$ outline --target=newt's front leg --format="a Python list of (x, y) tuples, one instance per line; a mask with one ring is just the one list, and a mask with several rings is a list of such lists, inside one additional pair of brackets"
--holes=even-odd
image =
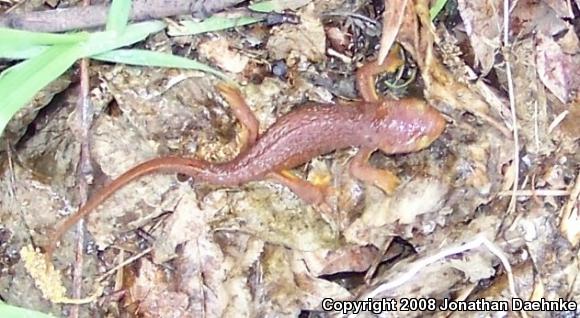
[(235, 117), (240, 123), (245, 131), (241, 139), (242, 146), (240, 151), (243, 151), (254, 145), (258, 137), (259, 131), (259, 122), (252, 111), (246, 103), (245, 100), (238, 89), (232, 85), (224, 83), (220, 83), (216, 87), (220, 92), (223, 97), (230, 106)]
[(381, 189), (388, 194), (392, 194), (400, 183), (399, 178), (391, 172), (385, 169), (380, 169), (372, 167), (368, 162), (369, 157), (374, 151), (373, 149), (361, 148), (351, 162), (349, 168), (351, 175), (360, 180), (371, 184)]
[(319, 208), (324, 212), (328, 214), (332, 211), (327, 201), (328, 193), (330, 190), (329, 186), (314, 184), (297, 176), (290, 171), (285, 170), (283, 171), (270, 173), (268, 176), (270, 180), (277, 182), (287, 187), (306, 203), (311, 204)]
[(394, 72), (405, 63), (401, 56), (399, 45), (394, 45), (383, 63), (379, 65), (376, 61), (370, 62), (367, 63), (358, 69), (356, 75), (356, 82), (359, 93), (364, 101), (369, 102), (378, 102), (380, 98), (375, 89), (375, 79), (376, 75), (387, 72), (390, 73)]
[[(374, 107), (378, 107), (377, 104), (381, 99), (377, 93), (375, 87), (375, 79), (376, 75), (386, 72), (393, 72), (403, 65), (404, 61), (400, 58), (400, 47), (394, 46), (381, 66), (375, 61), (367, 63), (358, 69), (356, 75), (356, 82), (360, 95), (366, 103), (364, 105), (367, 110)], [(375, 168), (368, 163), (368, 159), (375, 149), (361, 148), (350, 164), (350, 172), (355, 178), (378, 187), (388, 194), (392, 194), (400, 182), (397, 176), (388, 170)]]
[[(233, 86), (226, 84), (218, 84), (217, 88), (228, 103), (232, 109), (233, 114), (243, 127), (246, 135), (242, 137), (242, 151), (253, 146), (258, 137), (259, 123), (257, 119), (245, 101), (238, 89)], [(291, 171), (285, 170), (283, 171), (274, 171), (268, 174), (268, 178), (273, 181), (281, 184), (291, 189), (299, 198), (308, 203), (319, 207), (325, 212), (329, 212), (330, 208), (326, 203), (326, 195), (328, 192), (328, 187), (324, 185), (316, 185), (295, 175)]]

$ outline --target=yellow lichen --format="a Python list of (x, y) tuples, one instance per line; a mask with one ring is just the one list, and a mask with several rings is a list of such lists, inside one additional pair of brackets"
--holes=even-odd
[(20, 255), (26, 269), (33, 279), (36, 287), (41, 291), (44, 297), (54, 303), (82, 304), (94, 301), (98, 295), (102, 294), (102, 288), (97, 284), (97, 291), (90, 297), (79, 299), (74, 299), (66, 297), (66, 288), (64, 287), (60, 273), (54, 269), (54, 266), (50, 263), (46, 262), (45, 255), (35, 249), (30, 245), (26, 245), (20, 251)]

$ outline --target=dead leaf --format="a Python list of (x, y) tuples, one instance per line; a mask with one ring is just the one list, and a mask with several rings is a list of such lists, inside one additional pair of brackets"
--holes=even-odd
[(347, 245), (334, 250), (324, 249), (311, 252), (303, 252), (302, 254), (307, 267), (312, 275), (316, 276), (327, 275), (343, 272), (362, 272), (366, 271), (377, 257), (379, 252), (377, 248), (370, 246)]
[(294, 57), (304, 56), (308, 60), (315, 62), (321, 61), (325, 58), (326, 38), (324, 29), (319, 18), (312, 13), (313, 5), (308, 5), (305, 9), (301, 10), (299, 15), (301, 20), (301, 24), (288, 24), (273, 28), (270, 38), (267, 43), (267, 48), (274, 59), (290, 59)]
[(536, 46), (536, 60), (539, 77), (547, 88), (564, 103), (568, 103), (571, 99), (573, 94), (577, 93), (577, 90), (580, 85), (580, 54), (572, 55), (563, 53), (560, 47), (552, 38), (539, 32), (536, 36), (537, 45)]
[(194, 314), (190, 311), (188, 298), (186, 294), (175, 291), (171, 282), (167, 280), (164, 269), (153, 264), (145, 258), (141, 258), (140, 263), (139, 270), (128, 289), (126, 303), (134, 309), (134, 313), (146, 317), (197, 317), (198, 315)]
[(495, 63), (495, 56), (501, 44), (500, 36), (502, 31), (503, 5), (501, 0), (470, 1), (464, 0), (457, 0), (458, 8), (465, 27), (465, 31), (469, 36), (471, 45), (473, 48), (476, 59), (481, 66), (482, 75), (487, 75)]
[(387, 56), (395, 40), (404, 19), (406, 7), (408, 2), (407, 0), (391, 0), (389, 1), (385, 1), (385, 9), (383, 13), (383, 24), (379, 54), (378, 55), (378, 63), (382, 64)]
[(199, 44), (198, 49), (199, 54), (207, 59), (212, 61), (226, 71), (233, 73), (241, 73), (245, 68), (249, 62), (249, 58), (230, 48), (230, 44), (226, 38), (222, 37), (206, 41)]

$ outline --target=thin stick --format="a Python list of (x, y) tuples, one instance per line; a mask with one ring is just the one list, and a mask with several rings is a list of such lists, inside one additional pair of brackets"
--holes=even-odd
[[(516, 193), (517, 196), (566, 196), (570, 195), (570, 191), (566, 190), (546, 189), (537, 189), (535, 190), (517, 190)], [(513, 191), (501, 191), (498, 196), (508, 196), (513, 195)]]
[[(517, 122), (517, 117), (515, 103), (515, 99), (513, 79), (511, 69), (511, 61), (510, 63), (511, 56), (507, 56), (505, 59), (507, 81), (511, 115), (513, 130), (512, 130), (514, 142), (513, 164), (514, 172), (514, 181), (510, 203), (508, 209), (508, 213), (514, 212), (516, 207), (517, 191), (519, 183), (519, 138)], [(509, 0), (503, 0), (503, 6), (504, 16), (503, 23), (504, 31), (503, 35), (504, 49), (504, 56), (507, 49), (510, 48), (509, 37), (509, 13), (510, 11)]]
[(548, 130), (548, 134), (551, 134), (556, 127), (564, 120), (569, 113), (569, 110), (566, 110), (564, 111), (555, 117), (551, 124), (549, 125)]
[(132, 263), (140, 258), (144, 256), (152, 251), (153, 247), (150, 247), (135, 255), (131, 257), (120, 263), (103, 274), (96, 279), (97, 283), (102, 281), (109, 276), (125, 266)]
[[(76, 109), (78, 114), (79, 124), (79, 136), (76, 136), (80, 143), (80, 156), (78, 165), (77, 176), (79, 187), (80, 202), (82, 206), (88, 201), (88, 179), (92, 174), (92, 168), (90, 158), (89, 132), (91, 125), (91, 121), (93, 110), (89, 94), (90, 89), (89, 66), (89, 60), (85, 58), (80, 61), (80, 77), (79, 100)], [(73, 286), (72, 294), (75, 299), (81, 298), (82, 294), (83, 266), (84, 260), (83, 256), (84, 252), (85, 239), (84, 230), (84, 221), (82, 220), (76, 225), (76, 238), (75, 261), (72, 274)], [(80, 309), (79, 304), (73, 306), (69, 317), (79, 318)], [(90, 6), (90, 0), (83, 0), (83, 6), (86, 7)]]
[[(578, 172), (573, 188), (571, 190), (571, 194), (568, 201), (562, 210), (562, 216), (560, 225), (560, 229), (571, 243), (575, 244), (577, 239), (576, 236), (579, 231), (574, 228), (570, 229), (570, 223), (577, 224), (571, 221), (570, 220), (575, 207), (578, 202), (580, 195), (580, 172)], [(573, 234), (575, 237), (569, 237)], [(580, 211), (576, 212), (580, 214)], [(574, 231), (571, 234), (570, 231)], [(574, 219), (577, 220), (577, 217)], [(571, 226), (574, 227), (574, 225)]]

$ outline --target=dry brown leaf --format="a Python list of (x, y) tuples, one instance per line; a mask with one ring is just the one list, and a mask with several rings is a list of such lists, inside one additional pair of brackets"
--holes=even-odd
[(267, 44), (267, 49), (274, 59), (289, 59), (293, 57), (298, 57), (303, 56), (310, 61), (317, 62), (325, 59), (326, 37), (324, 29), (319, 18), (312, 13), (313, 6), (309, 5), (300, 11), (299, 15), (301, 20), (301, 24), (287, 24), (274, 28)]
[(145, 258), (141, 258), (139, 271), (136, 275), (135, 279), (129, 288), (126, 303), (134, 309), (133, 313), (143, 317), (198, 317), (190, 311), (188, 298), (186, 294), (175, 290), (171, 282), (167, 280), (164, 268), (156, 266)]
[[(534, 42), (531, 37), (517, 42), (513, 46), (512, 75), (514, 86), (516, 112), (518, 117), (519, 135), (527, 151), (533, 154), (546, 154), (552, 151), (554, 147), (548, 128), (550, 121), (548, 114), (548, 105), (546, 101), (544, 88), (539, 79), (537, 73), (539, 69), (535, 62), (536, 51), (534, 47)], [(505, 85), (505, 78), (501, 78), (502, 81)]]
[(296, 317), (302, 310), (319, 310), (322, 299), (328, 297), (339, 300), (345, 300), (352, 296), (347, 290), (335, 283), (314, 277), (307, 269), (300, 255), (280, 246), (267, 246), (261, 261), (261, 271), (262, 283), (256, 287), (256, 299), (260, 300), (256, 307), (256, 316)]
[(580, 87), (580, 54), (573, 55), (565, 54), (560, 47), (552, 38), (539, 32), (536, 36), (537, 45), (536, 46), (536, 60), (539, 77), (547, 88), (564, 103), (568, 103), (571, 99), (573, 94), (577, 93), (578, 87)]
[(181, 244), (188, 241), (196, 242), (203, 239), (209, 233), (210, 229), (208, 222), (222, 208), (225, 203), (223, 192), (215, 192), (209, 195), (213, 198), (204, 200), (204, 203), (198, 202), (196, 195), (189, 187), (189, 185), (185, 185), (186, 189), (185, 188), (175, 207), (172, 215), (168, 218), (158, 236), (160, 239), (156, 240), (153, 253), (155, 263), (160, 264), (169, 260), (176, 256), (176, 248)]
[(203, 316), (212, 317), (221, 317), (224, 313), (230, 301), (235, 299), (235, 295), (227, 288), (226, 281), (228, 273), (234, 265), (231, 260), (225, 259), (223, 252), (211, 233), (207, 233), (202, 236), (183, 244), (180, 256), (175, 260), (176, 278), (176, 289), (188, 296), (189, 302), (188, 311), (195, 317)]
[(562, 209), (562, 217), (560, 223), (560, 228), (563, 236), (567, 238), (570, 243), (574, 246), (578, 246), (580, 242), (580, 172), (580, 168), (578, 174), (574, 182), (570, 187), (571, 188), (570, 193), (568, 200)]
[(543, 0), (543, 2), (544, 2), (548, 5), (561, 17), (574, 18), (573, 9), (571, 6), (575, 5), (570, 1), (554, 0)]
[(484, 76), (489, 73), (495, 62), (495, 56), (501, 44), (500, 36), (502, 29), (503, 6), (501, 0), (470, 1), (466, 0), (458, 0), (458, 9), (465, 26), (465, 31), (469, 36), (471, 45), (473, 48), (476, 59), (481, 66), (481, 71)]
[[(214, 92), (210, 77), (200, 77), (200, 73), (191, 71), (159, 68), (141, 68), (122, 66), (117, 66), (111, 69), (106, 69), (101, 76), (105, 82), (105, 87), (112, 93), (124, 119), (132, 125), (128, 128), (147, 141), (152, 140), (158, 142), (162, 152), (166, 148), (182, 150), (192, 153), (196, 151), (195, 146), (184, 147), (183, 145), (187, 138), (199, 138), (201, 146), (207, 143), (206, 139), (217, 140), (221, 147), (223, 152), (228, 152), (232, 148), (223, 144), (217, 132), (225, 127), (234, 128), (230, 117), (225, 114), (222, 108), (208, 101), (210, 92)], [(236, 149), (227, 155), (232, 156)]]
[(343, 272), (362, 272), (366, 271), (379, 255), (379, 250), (371, 246), (346, 245), (332, 250), (326, 249), (310, 252), (303, 252), (302, 256), (310, 273), (315, 276), (328, 275)]
[[(506, 239), (513, 245), (512, 249), (518, 245), (525, 244), (527, 254), (521, 255), (532, 259), (536, 275), (535, 280), (541, 280), (544, 290), (542, 294), (544, 298), (552, 300), (560, 298), (567, 298), (574, 283), (575, 277), (579, 274), (578, 260), (575, 256), (577, 252), (573, 250), (571, 245), (561, 234), (557, 226), (559, 216), (542, 205), (534, 205), (524, 214), (520, 214), (517, 220), (504, 234)], [(529, 280), (527, 284), (533, 284)]]
[(576, 98), (568, 105), (565, 105), (569, 108), (561, 113), (566, 115), (558, 126), (558, 130), (563, 134), (564, 140), (572, 144), (570, 149), (575, 149), (574, 142), (580, 138), (580, 125), (577, 123), (580, 122), (580, 94), (577, 94)]
[[(432, 178), (417, 178), (405, 184), (401, 185), (393, 196), (389, 197), (373, 195), (376, 190), (367, 189), (367, 203), (362, 216), (356, 220), (344, 231), (344, 235), (349, 242), (355, 242), (360, 245), (372, 244), (380, 248), (389, 236), (393, 235), (395, 228), (403, 233), (397, 233), (405, 237), (413, 235), (410, 232), (418, 216), (438, 211), (443, 207), (449, 190), (449, 185), (443, 181)], [(410, 225), (406, 227), (397, 226), (400, 225)]]
[(531, 33), (535, 33), (539, 32), (553, 36), (561, 37), (565, 30), (571, 29), (570, 25), (559, 17), (554, 10), (543, 1), (527, 0), (521, 0), (517, 2), (510, 15), (510, 31), (516, 38), (522, 38)]
[(445, 196), (449, 190), (449, 186), (442, 181), (434, 178), (417, 178), (399, 187), (396, 192), (392, 197), (387, 197), (386, 200), (376, 207), (376, 212), (368, 215), (366, 213), (370, 213), (365, 211), (363, 218), (367, 219), (370, 223), (376, 226), (397, 222), (401, 224), (411, 224), (417, 216), (427, 213), (437, 211), (444, 202)]
[(198, 49), (199, 54), (207, 59), (212, 61), (224, 70), (233, 73), (240, 73), (245, 69), (249, 62), (249, 58), (230, 48), (230, 44), (228, 40), (222, 36), (218, 38), (212, 39), (199, 44)]
[(378, 63), (382, 64), (384, 60), (387, 56), (396, 38), (405, 16), (405, 13), (408, 0), (393, 0), (387, 1), (385, 0), (385, 9), (383, 15), (383, 25), (379, 51), (378, 56)]

